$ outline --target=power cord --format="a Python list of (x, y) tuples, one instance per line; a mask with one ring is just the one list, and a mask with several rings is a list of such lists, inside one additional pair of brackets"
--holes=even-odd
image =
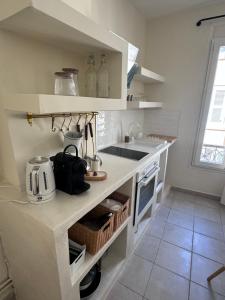
[[(29, 204), (38, 205), (43, 204), (52, 200), (52, 199), (47, 200), (39, 202), (35, 202), (30, 200), (25, 201), (15, 200), (5, 200), (0, 198), (0, 204), (3, 203), (11, 203), (9, 202), (25, 205)], [(2, 188), (12, 188), (12, 186), (0, 186), (0, 190)]]

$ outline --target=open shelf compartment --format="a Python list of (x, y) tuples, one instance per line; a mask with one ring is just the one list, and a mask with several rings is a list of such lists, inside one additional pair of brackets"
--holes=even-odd
[[(121, 110), (126, 109), (126, 91), (128, 43), (113, 33), (107, 30), (62, 1), (54, 0), (47, 1), (39, 0), (26, 0), (14, 1), (2, 0), (0, 4), (0, 29), (6, 30), (47, 45), (52, 45), (52, 52), (55, 49), (60, 49), (74, 54), (75, 67), (79, 69), (79, 80), (80, 97), (74, 97), (58, 96), (52, 95), (54, 82), (52, 81), (52, 86), (45, 86), (45, 90), (23, 90), (19, 90), (19, 94), (3, 96), (6, 109), (22, 112), (30, 112), (40, 114), (44, 113), (65, 112), (80, 112), (114, 110)], [(87, 60), (90, 53), (96, 56), (96, 70), (99, 66), (99, 59), (101, 54), (106, 54), (109, 72), (109, 80), (110, 92), (109, 99), (85, 97), (85, 73), (87, 69)], [(43, 73), (43, 78), (48, 76), (49, 80), (49, 73)]]
[(127, 226), (130, 220), (130, 216), (120, 227), (113, 235), (109, 240), (95, 255), (91, 255), (88, 253), (86, 253), (85, 260), (82, 266), (77, 270), (75, 274), (71, 274), (71, 278), (72, 282), (73, 285), (77, 283), (82, 281), (82, 280), (86, 275), (89, 271), (98, 261), (117, 238)]
[[(102, 247), (96, 254), (92, 255), (86, 251), (85, 259), (82, 265), (73, 273), (71, 273), (72, 269), (70, 267), (71, 283), (74, 291), (78, 292), (79, 290), (80, 283), (87, 274), (96, 263), (101, 262), (101, 271), (102, 275), (100, 284), (98, 288), (88, 299), (95, 300), (104, 299), (110, 291), (118, 276), (126, 262), (130, 248), (130, 234), (129, 234), (131, 226), (131, 217), (132, 203), (129, 206), (129, 215), (123, 223), (114, 231), (111, 237)], [(133, 176), (114, 192), (122, 193), (131, 199), (133, 194), (132, 195), (132, 190), (134, 185), (134, 181)], [(110, 196), (114, 199), (115, 195), (113, 192)]]
[(102, 275), (100, 284), (96, 291), (90, 296), (89, 295), (88, 300), (94, 300), (105, 299), (110, 292), (111, 289), (118, 278), (118, 275), (122, 272), (125, 265), (126, 259), (126, 244), (127, 226), (121, 232), (101, 258), (101, 271)]

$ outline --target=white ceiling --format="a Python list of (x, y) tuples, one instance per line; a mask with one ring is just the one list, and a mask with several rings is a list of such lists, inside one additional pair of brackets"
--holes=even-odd
[(211, 4), (221, 2), (225, 2), (225, 1), (221, 0), (128, 0), (133, 3), (136, 8), (140, 11), (148, 18), (154, 18), (170, 14), (196, 6), (207, 4)]

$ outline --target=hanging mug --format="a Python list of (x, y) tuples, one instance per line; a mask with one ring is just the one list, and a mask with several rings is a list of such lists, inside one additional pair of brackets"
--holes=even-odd
[[(68, 146), (69, 145), (73, 145), (77, 147), (78, 151), (79, 151), (81, 146), (82, 140), (83, 137), (81, 132), (73, 131), (69, 131), (64, 134), (64, 148)], [(69, 147), (67, 151), (71, 153), (74, 152), (74, 147)]]

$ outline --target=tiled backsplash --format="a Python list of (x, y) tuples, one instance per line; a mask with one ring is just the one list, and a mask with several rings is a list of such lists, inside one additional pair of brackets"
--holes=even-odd
[(145, 110), (144, 115), (144, 124), (143, 126), (145, 135), (150, 133), (167, 135), (176, 136), (176, 138), (179, 134), (179, 128), (181, 113), (177, 111), (171, 109), (163, 108), (164, 109), (156, 110)]
[(97, 145), (98, 149), (120, 142), (124, 140), (124, 136), (128, 134), (133, 124), (136, 126), (140, 124), (140, 127), (144, 134), (154, 133), (159, 134), (178, 136), (179, 134), (180, 113), (181, 112), (167, 109), (162, 109), (158, 110), (149, 110), (119, 111), (105, 111), (100, 113), (97, 119)]
[(144, 111), (107, 111), (100, 113), (97, 120), (97, 142), (98, 150), (112, 144), (123, 141), (125, 136), (129, 131), (129, 129), (134, 122), (138, 122), (143, 130), (144, 118)]

